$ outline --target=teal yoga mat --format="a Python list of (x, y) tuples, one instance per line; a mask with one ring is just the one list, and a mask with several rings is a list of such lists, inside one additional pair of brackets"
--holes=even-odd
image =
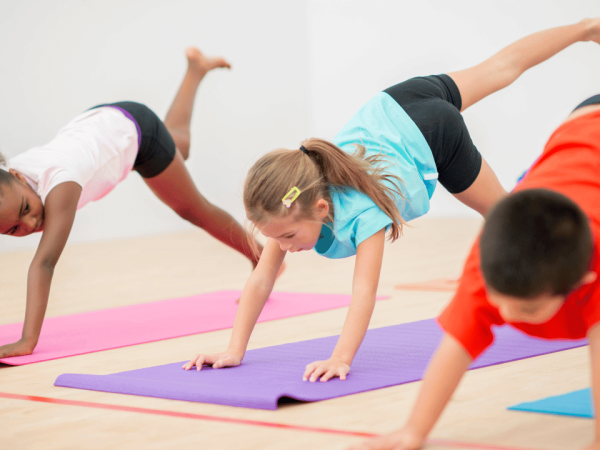
[(590, 388), (587, 388), (556, 396), (546, 398), (531, 402), (526, 402), (515, 405), (507, 409), (512, 410), (550, 414), (579, 417), (590, 418), (594, 417)]

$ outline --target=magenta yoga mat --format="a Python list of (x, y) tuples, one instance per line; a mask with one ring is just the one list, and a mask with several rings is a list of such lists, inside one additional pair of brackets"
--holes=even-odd
[[(56, 386), (225, 405), (275, 410), (282, 399), (289, 398), (306, 402), (323, 400), (420, 380), (431, 357), (443, 334), (433, 319), (369, 330), (357, 354), (350, 373), (345, 381), (334, 379), (325, 383), (302, 382), (303, 370), (308, 363), (329, 357), (337, 341), (338, 336), (298, 342), (248, 351), (242, 364), (238, 367), (214, 370), (210, 368), (186, 371), (181, 368), (185, 361), (107, 375), (67, 374), (60, 375), (55, 382)], [(495, 329), (496, 340), (493, 345), (472, 364), (472, 369), (516, 360), (587, 345), (587, 341), (548, 341), (530, 337), (508, 326)]]
[[(232, 327), (237, 308), (236, 299), (240, 297), (241, 291), (220, 291), (200, 295), (58, 317), (47, 318), (44, 323), (38, 345), (31, 355), (0, 359), (1, 363), (12, 365), (22, 365), (71, 356), (189, 335)], [(348, 295), (337, 295), (273, 292), (266, 304), (258, 320), (262, 322), (348, 306), (352, 297)], [(0, 345), (17, 341), (21, 337), (22, 323), (0, 325)]]

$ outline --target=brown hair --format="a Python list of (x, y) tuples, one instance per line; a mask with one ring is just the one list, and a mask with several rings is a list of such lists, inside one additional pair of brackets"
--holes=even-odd
[[(243, 199), (248, 219), (254, 223), (264, 223), (270, 216), (283, 217), (297, 210), (299, 218), (313, 218), (313, 206), (321, 197), (329, 202), (329, 222), (334, 219), (334, 210), (328, 190), (329, 186), (351, 187), (367, 195), (392, 219), (390, 239), (395, 240), (401, 235), (404, 222), (394, 200), (394, 194), (405, 200), (398, 185), (403, 182), (396, 176), (385, 172), (384, 157), (379, 154), (365, 157), (365, 147), (356, 143), (356, 152), (351, 155), (345, 152), (335, 145), (322, 139), (312, 138), (303, 142), (303, 147), (307, 150), (308, 155), (299, 149), (295, 150), (277, 149), (263, 156), (252, 166), (245, 181)], [(295, 185), (302, 192), (294, 202), (295, 208), (286, 208), (281, 200)], [(383, 181), (391, 183), (392, 187), (386, 186)]]

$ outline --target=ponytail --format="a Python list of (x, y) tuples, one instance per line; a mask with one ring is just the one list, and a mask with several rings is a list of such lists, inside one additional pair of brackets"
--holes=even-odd
[[(270, 215), (281, 217), (291, 213), (294, 208), (286, 208), (282, 202), (282, 198), (294, 185), (302, 192), (294, 203), (300, 205), (296, 210), (301, 218), (312, 218), (314, 204), (321, 198), (328, 200), (330, 212), (327, 221), (333, 221), (335, 212), (329, 193), (329, 186), (350, 187), (368, 196), (387, 215), (392, 219), (390, 239), (395, 240), (401, 235), (404, 222), (393, 197), (398, 196), (404, 200), (399, 185), (402, 181), (396, 176), (385, 172), (384, 158), (380, 155), (365, 156), (365, 147), (357, 144), (357, 151), (352, 156), (328, 141), (312, 138), (303, 142), (303, 150), (275, 150), (265, 155), (256, 162), (249, 172), (244, 185), (244, 203), (248, 219), (254, 223), (264, 223)], [(384, 181), (388, 182), (391, 186), (385, 185)]]

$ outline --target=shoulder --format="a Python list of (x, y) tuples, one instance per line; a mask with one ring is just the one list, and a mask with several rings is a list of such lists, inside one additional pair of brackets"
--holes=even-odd
[[(343, 257), (355, 254), (357, 246), (377, 232), (391, 225), (392, 221), (368, 196), (351, 188), (343, 187), (330, 187), (330, 194), (334, 208), (333, 232), (339, 253)], [(332, 252), (318, 252), (323, 254)]]

